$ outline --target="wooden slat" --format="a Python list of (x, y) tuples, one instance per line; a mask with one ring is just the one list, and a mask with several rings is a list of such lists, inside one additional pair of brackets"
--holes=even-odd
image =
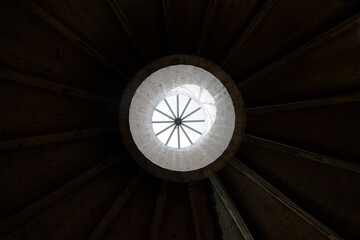
[(17, 213), (8, 219), (0, 223), (0, 236), (4, 235), (4, 234), (17, 228), (18, 224), (19, 225), (29, 218), (55, 201), (69, 193), (73, 190), (89, 180), (107, 169), (115, 164), (122, 157), (119, 153), (118, 155), (111, 157), (92, 168), (87, 171), (81, 175), (75, 178), (51, 193)]
[(108, 2), (116, 16), (120, 23), (124, 29), (133, 45), (144, 62), (145, 63), (147, 63), (149, 59), (145, 51), (143, 46), (139, 40), (140, 39), (136, 34), (133, 27), (122, 10), (118, 2), (118, 0), (108, 0)]
[(38, 77), (31, 76), (21, 73), (5, 69), (0, 69), (0, 78), (15, 82), (48, 90), (80, 98), (98, 102), (111, 103), (119, 104), (119, 101), (101, 96), (101, 95), (86, 91), (65, 85), (57, 83), (52, 82)]
[(143, 176), (144, 171), (143, 170), (139, 170), (131, 180), (125, 189), (118, 197), (113, 204), (109, 210), (100, 222), (92, 233), (89, 238), (89, 240), (95, 240), (100, 239), (103, 234), (116, 216), (122, 208), (133, 192), (136, 189), (140, 182)]
[(270, 11), (277, 1), (278, 0), (267, 0), (262, 8), (253, 20), (239, 38), (235, 43), (227, 54), (222, 61), (221, 64), (222, 67), (226, 68), (226, 66), (234, 55), (244, 44), (250, 37), (254, 31), (262, 21), (264, 18)]
[(198, 214), (197, 209), (197, 193), (195, 189), (191, 186), (188, 187), (188, 192), (189, 196), (191, 209), (193, 220), (196, 238), (198, 240), (204, 239), (204, 229), (202, 229), (201, 224), (201, 220)]
[(302, 219), (311, 226), (317, 231), (329, 239), (341, 239), (339, 236), (317, 220), (294, 203), (286, 197), (279, 191), (254, 172), (247, 167), (241, 162), (238, 159), (234, 158), (230, 163), (235, 169), (243, 174), (258, 186), (286, 207), (300, 218)]
[(21, 0), (22, 4), (30, 10), (34, 14), (38, 17), (45, 23), (61, 34), (70, 41), (101, 64), (119, 74), (123, 79), (129, 80), (130, 78), (115, 66), (99, 52), (85, 41), (56, 19), (38, 5), (32, 1), (25, 0)]
[(253, 238), (246, 225), (244, 221), (230, 198), (227, 193), (219, 179), (216, 175), (213, 175), (209, 177), (209, 178), (212, 188), (215, 194), (217, 194), (220, 198), (233, 219), (235, 223), (241, 234), (242, 239), (249, 240), (253, 240)]
[(197, 55), (201, 55), (202, 47), (203, 49), (204, 42), (207, 38), (209, 30), (210, 30), (211, 24), (212, 23), (215, 11), (218, 1), (219, 0), (209, 0), (209, 1), (203, 24), (200, 36), (198, 48)]
[(12, 139), (8, 140), (0, 141), (0, 151), (8, 150), (13, 149), (31, 146), (51, 143), (77, 139), (102, 135), (113, 134), (118, 132), (118, 127), (99, 127), (101, 128), (81, 129), (73, 131), (63, 132), (29, 137)]
[(272, 141), (257, 137), (249, 135), (244, 135), (244, 142), (254, 144), (271, 149), (283, 152), (298, 157), (304, 158), (334, 167), (349, 171), (355, 172), (356, 173), (360, 173), (360, 165), (358, 164), (349, 162), (342, 160), (321, 155), (283, 144)]
[(299, 56), (315, 45), (319, 44), (340, 34), (345, 31), (358, 21), (360, 17), (360, 13), (359, 13), (338, 25), (326, 32), (311, 40), (288, 54), (257, 72), (238, 84), (239, 88), (241, 89), (260, 81), (266, 80), (260, 76), (267, 72), (271, 72), (274, 69), (280, 68), (283, 65), (291, 61), (291, 60), (299, 58)]
[(158, 239), (160, 227), (161, 225), (164, 207), (166, 202), (167, 192), (168, 194), (168, 185), (166, 181), (164, 181), (160, 188), (158, 196), (154, 214), (150, 230), (149, 236), (151, 240), (155, 240)]
[(167, 47), (168, 52), (172, 52), (174, 47), (173, 45), (174, 45), (171, 40), (172, 39), (171, 34), (171, 30), (170, 17), (171, 19), (170, 13), (170, 9), (169, 11), (170, 6), (170, 2), (167, 0), (162, 0), (163, 17), (165, 34), (166, 41)]
[(250, 108), (246, 109), (246, 115), (249, 116), (253, 115), (270, 113), (274, 112), (292, 110), (296, 109), (307, 108), (337, 104), (350, 103), (355, 102), (359, 102), (360, 100), (360, 93), (355, 93), (357, 94), (351, 94), (331, 97), (327, 98), (317, 99), (306, 101), (302, 101), (282, 104), (272, 105), (260, 107)]

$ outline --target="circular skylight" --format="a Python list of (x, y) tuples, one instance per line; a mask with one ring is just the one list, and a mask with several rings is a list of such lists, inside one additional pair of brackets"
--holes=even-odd
[(203, 134), (205, 126), (205, 119), (203, 111), (200, 105), (196, 101), (189, 97), (182, 95), (172, 95), (161, 101), (154, 110), (152, 118), (152, 124), (154, 133), (160, 141), (168, 147), (177, 148), (185, 148), (194, 144)]
[(159, 59), (146, 66), (135, 75), (123, 95), (120, 110), (120, 127), (124, 143), (135, 161), (151, 173), (157, 176), (174, 181), (194, 181), (210, 175), (222, 168), (235, 154), (240, 144), (244, 129), (244, 108), (241, 96), (236, 85), (222, 69), (205, 59), (199, 57), (186, 55), (175, 55)]

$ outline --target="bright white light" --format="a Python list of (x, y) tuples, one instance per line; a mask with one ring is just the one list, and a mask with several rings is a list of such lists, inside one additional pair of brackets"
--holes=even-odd
[(158, 139), (164, 144), (173, 148), (183, 148), (188, 147), (195, 143), (203, 134), (205, 127), (205, 119), (203, 110), (195, 100), (183, 95), (172, 95), (161, 101), (155, 109), (152, 118), (152, 124), (154, 132)]

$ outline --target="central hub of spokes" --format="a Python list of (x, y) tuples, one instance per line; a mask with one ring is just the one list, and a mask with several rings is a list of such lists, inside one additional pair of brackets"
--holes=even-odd
[(182, 120), (180, 118), (176, 118), (174, 121), (174, 122), (176, 126), (180, 126), (182, 124)]

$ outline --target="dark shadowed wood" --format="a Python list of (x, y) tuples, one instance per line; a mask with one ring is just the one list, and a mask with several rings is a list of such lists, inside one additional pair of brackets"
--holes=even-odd
[(118, 127), (99, 127), (101, 128), (83, 129), (72, 131), (57, 133), (50, 134), (23, 138), (12, 139), (8, 140), (0, 141), (0, 151), (25, 147), (56, 142), (71, 140), (75, 139), (84, 138), (101, 135), (106, 135), (115, 133), (118, 131)]
[(53, 17), (38, 5), (31, 1), (27, 1), (21, 0), (22, 4), (25, 6), (37, 16), (46, 23), (73, 43), (100, 63), (119, 74), (123, 79), (129, 79), (129, 77), (121, 71), (100, 53), (81, 38), (61, 23)]
[(96, 166), (90, 169), (81, 175), (70, 181), (64, 185), (43, 198), (22, 210), (14, 215), (8, 219), (0, 223), (0, 237), (7, 232), (16, 229), (18, 225), (22, 223), (31, 217), (42, 209), (46, 207), (53, 202), (67, 194), (74, 189), (78, 187), (92, 178), (115, 164), (120, 159), (120, 155), (116, 155), (102, 162)]
[(309, 151), (351, 162), (359, 163), (360, 151), (360, 125), (360, 112), (356, 110), (360, 108), (360, 102), (349, 102), (336, 104), (313, 107), (288, 110), (271, 112), (247, 116), (247, 134), (264, 138), (292, 146)]
[(310, 99), (340, 95), (352, 93), (360, 91), (360, 86), (358, 81), (360, 60), (360, 51), (358, 37), (358, 26), (360, 22), (360, 14), (358, 14), (305, 44), (287, 55), (276, 61), (249, 77), (238, 85), (245, 99), (247, 107), (252, 107), (283, 103), (287, 102), (302, 101)]
[(225, 68), (226, 69), (228, 63), (239, 50), (239, 48), (243, 47), (244, 43), (250, 38), (252, 34), (267, 14), (271, 11), (272, 7), (276, 4), (277, 0), (267, 0), (260, 11), (257, 15), (242, 34), (239, 39), (238, 39), (224, 58), (221, 63), (221, 66)]
[[(229, 229), (228, 225), (221, 225), (223, 233), (227, 236), (230, 236), (237, 239), (248, 240), (253, 240), (253, 238), (246, 225), (244, 221), (240, 215), (238, 211), (234, 205), (231, 199), (224, 188), (217, 175), (213, 175), (209, 177), (209, 180), (214, 193), (217, 197), (215, 199), (219, 198), (221, 202), (222, 203), (216, 203), (219, 204), (224, 205), (225, 208), (227, 212), (228, 212), (235, 223), (238, 230), (238, 234), (237, 231), (233, 231)], [(218, 205), (217, 210), (217, 211), (222, 210)], [(219, 215), (225, 215), (221, 212), (218, 212)]]
[(297, 109), (314, 107), (346, 103), (359, 102), (360, 100), (360, 93), (354, 93), (356, 94), (351, 94), (331, 97), (327, 98), (317, 99), (305, 101), (288, 103), (273, 105), (259, 107), (251, 108), (247, 108), (246, 111), (246, 115), (249, 116), (258, 114), (262, 114), (274, 112), (279, 111), (284, 111)]
[(156, 204), (155, 211), (153, 217), (151, 226), (149, 236), (151, 240), (157, 240), (158, 238), (160, 227), (161, 225), (163, 212), (166, 200), (168, 189), (168, 185), (166, 181), (164, 180), (160, 188)]
[(109, 4), (114, 12), (117, 18), (131, 41), (133, 45), (144, 62), (147, 63), (148, 61), (148, 57), (140, 40), (133, 28), (119, 4), (118, 1), (120, 0), (108, 0)]
[(218, 0), (209, 0), (205, 16), (202, 27), (201, 33), (199, 39), (199, 43), (197, 53), (197, 55), (201, 55), (201, 52), (203, 48), (204, 43), (207, 39), (209, 30), (210, 30), (214, 15), (215, 9), (216, 9)]
[(322, 155), (307, 151), (297, 148), (283, 144), (272, 141), (265, 139), (249, 135), (245, 135), (244, 139), (244, 143), (248, 143), (253, 144), (270, 149), (282, 152), (292, 156), (297, 157), (304, 158), (309, 160), (314, 161), (344, 170), (349, 171), (356, 173), (360, 173), (360, 165), (358, 164)]
[(234, 159), (230, 164), (238, 171), (245, 176), (259, 187), (268, 194), (274, 198), (287, 208), (294, 214), (300, 218), (325, 237), (329, 239), (341, 239), (336, 234), (321, 223), (290, 200), (280, 192), (259, 176), (254, 172), (247, 167), (237, 159)]
[(358, 204), (360, 196), (360, 166), (355, 164), (347, 163), (337, 159), (333, 159), (307, 152), (263, 139), (250, 137), (251, 141), (247, 141), (248, 137), (246, 136), (237, 157), (245, 164), (256, 172), (299, 206), (345, 239), (360, 239), (360, 233), (357, 229), (360, 223), (360, 205)]
[[(231, 76), (240, 82), (275, 61), (298, 48), (302, 45), (330, 29), (359, 12), (360, 8), (360, 1), (318, 0), (316, 1), (278, 1), (272, 8), (252, 33), (250, 37), (240, 46), (226, 66), (226, 68)], [(285, 67), (284, 71), (288, 70)]]
[(99, 102), (119, 104), (119, 101), (102, 96), (101, 95), (86, 91), (66, 85), (53, 82), (37, 77), (27, 75), (22, 73), (9, 70), (5, 69), (0, 69), (0, 78), (1, 78), (19, 83), (28, 85), (45, 89), (72, 96), (89, 100)]
[(101, 238), (101, 237), (123, 206), (137, 187), (141, 181), (144, 172), (143, 170), (139, 170), (131, 180), (125, 189), (118, 197), (109, 210), (100, 222), (96, 227), (90, 236), (89, 239), (94, 240)]
[(190, 202), (191, 209), (194, 226), (196, 237), (197, 240), (208, 239), (208, 240), (212, 239), (216, 240), (216, 235), (214, 222), (210, 210), (210, 206), (207, 192), (208, 190), (204, 180), (202, 181), (198, 181), (194, 183), (190, 183), (188, 186), (188, 194)]
[(205, 0), (192, 1), (172, 0), (162, 0), (163, 8), (164, 21), (165, 31), (167, 42), (168, 50), (167, 54), (194, 54), (197, 52), (198, 42), (201, 31), (204, 18), (207, 6), (207, 1)]

